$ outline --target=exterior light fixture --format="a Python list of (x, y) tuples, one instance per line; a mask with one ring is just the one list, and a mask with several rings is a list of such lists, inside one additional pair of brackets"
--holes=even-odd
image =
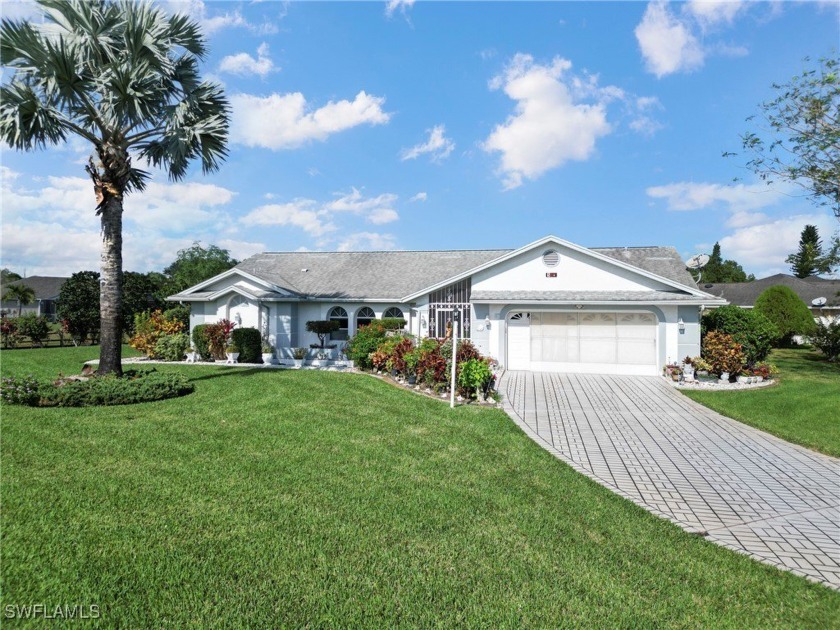
[(420, 321), (421, 327), (424, 329), (428, 328), (427, 327), (427, 321), (425, 317), (423, 316), (421, 316)]
[(242, 322), (242, 319), (240, 313), (236, 313), (235, 317), (235, 321), (238, 326), (241, 326)]
[(680, 333), (684, 333), (685, 331), (685, 324), (682, 318), (678, 318), (678, 329)]
[(580, 310), (584, 307), (582, 306), (584, 305), (579, 304), (575, 305), (576, 310), (577, 309)]
[(486, 330), (490, 330), (491, 326), (491, 321), (488, 314), (488, 316), (485, 317), (484, 322)]

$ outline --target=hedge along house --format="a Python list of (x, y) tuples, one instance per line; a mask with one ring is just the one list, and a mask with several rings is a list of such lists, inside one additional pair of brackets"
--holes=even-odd
[(191, 304), (191, 326), (226, 319), (261, 330), (282, 357), (289, 357), (292, 348), (318, 343), (316, 335), (306, 332), (306, 321), (331, 319), (339, 322), (340, 330), (331, 337), (338, 344), (352, 336), (359, 327), (382, 317), (404, 317), (407, 330), (417, 336), (443, 336), (455, 310), (461, 312), (461, 336), (471, 339), (479, 349), (510, 370), (657, 375), (664, 364), (700, 354), (699, 318), (702, 307), (725, 305), (727, 301), (699, 290), (674, 247), (587, 248), (550, 236), (515, 250), (335, 252), (264, 253), (253, 256), (232, 269), (167, 299)]

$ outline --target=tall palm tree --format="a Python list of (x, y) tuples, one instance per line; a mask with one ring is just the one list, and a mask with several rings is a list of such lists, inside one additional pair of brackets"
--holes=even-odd
[(35, 293), (33, 289), (25, 285), (19, 284), (8, 287), (3, 296), (3, 300), (16, 300), (19, 306), (18, 315), (20, 317), (22, 313), (22, 307), (31, 303), (35, 300)]
[(131, 165), (134, 157), (166, 170), (173, 181), (183, 178), (192, 159), (200, 159), (204, 173), (215, 171), (226, 157), (230, 107), (221, 87), (200, 79), (198, 64), (206, 55), (205, 41), (197, 24), (183, 15), (170, 16), (147, 3), (128, 0), (37, 0), (46, 18), (43, 25), (4, 19), (0, 27), (0, 64), (16, 69), (10, 81), (0, 87), (0, 138), (17, 149), (27, 151), (65, 142), (73, 134), (94, 145), (86, 170), (92, 180), (96, 213), (101, 219), (101, 340), (99, 373), (121, 373), (121, 330), (122, 226), (123, 200), (129, 192), (143, 190), (149, 174)]

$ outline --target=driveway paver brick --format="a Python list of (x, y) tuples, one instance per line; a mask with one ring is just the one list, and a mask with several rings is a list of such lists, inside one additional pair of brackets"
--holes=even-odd
[(679, 394), (659, 377), (608, 376), (507, 371), (498, 382), (507, 414), (536, 442), (579, 471), (639, 505), (721, 545), (840, 590), (840, 460), (802, 448), (721, 415)]

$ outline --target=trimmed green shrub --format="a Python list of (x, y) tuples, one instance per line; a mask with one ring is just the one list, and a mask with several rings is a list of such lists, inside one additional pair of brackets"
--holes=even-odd
[(386, 338), (386, 328), (378, 321), (374, 321), (369, 325), (361, 326), (353, 337), (348, 342), (346, 352), (347, 357), (355, 363), (355, 366), (364, 369), (369, 369), (373, 367), (370, 356)]
[(231, 340), (239, 349), (238, 363), (261, 363), (262, 343), (262, 337), (259, 331), (255, 328), (239, 328), (233, 330), (231, 334)]
[(45, 317), (35, 315), (34, 313), (30, 313), (17, 318), (17, 331), (21, 334), (29, 337), (34, 345), (40, 345), (49, 335), (49, 322)]
[(210, 340), (208, 330), (209, 324), (197, 324), (192, 331), (192, 346), (199, 355), (202, 361), (209, 361), (212, 357), (210, 349)]
[(805, 302), (789, 287), (781, 285), (777, 285), (768, 288), (760, 294), (755, 303), (754, 310), (764, 316), (774, 324), (778, 331), (781, 344), (787, 346), (791, 344), (794, 335), (807, 335), (815, 331), (815, 323), (814, 318)]
[[(83, 381), (61, 379), (54, 383), (36, 382), (32, 379), (2, 379), (3, 399), (13, 403), (45, 407), (72, 407), (105, 406), (157, 401), (185, 395), (194, 391), (194, 387), (183, 375), (170, 373), (160, 373), (154, 370), (141, 371), (137, 370), (127, 371), (120, 377), (114, 375), (96, 376)], [(35, 391), (38, 395), (32, 395), (30, 391)]]
[(377, 322), (386, 330), (402, 330), (406, 324), (406, 320), (402, 318), (383, 318)]
[(829, 361), (836, 361), (840, 356), (840, 318), (837, 318), (827, 323), (821, 320), (817, 322), (814, 332), (811, 334), (809, 339), (812, 345), (825, 354)]
[(741, 347), (747, 363), (752, 364), (762, 361), (766, 358), (779, 336), (779, 332), (773, 323), (759, 312), (754, 309), (745, 309), (734, 305), (730, 305), (707, 311), (701, 319), (702, 335), (704, 339), (708, 333), (715, 331), (730, 335)]
[(155, 358), (166, 361), (182, 361), (190, 347), (190, 343), (189, 336), (184, 333), (176, 333), (178, 334), (166, 335), (159, 338), (154, 348), (154, 354)]

